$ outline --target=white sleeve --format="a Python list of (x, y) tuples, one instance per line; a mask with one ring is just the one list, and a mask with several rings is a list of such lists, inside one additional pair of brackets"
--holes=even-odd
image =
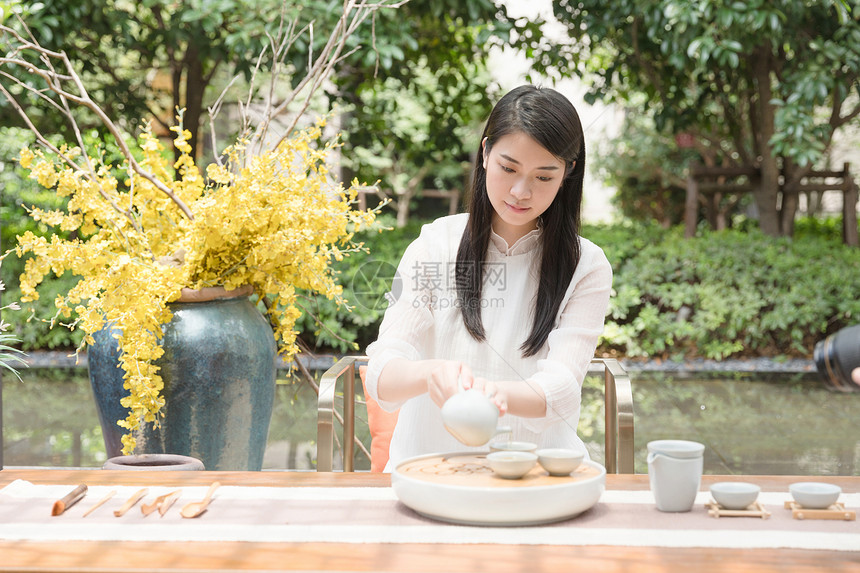
[(527, 429), (540, 433), (555, 423), (576, 417), (580, 408), (582, 384), (602, 332), (612, 284), (612, 269), (602, 250), (593, 245), (588, 257), (583, 256), (571, 282), (570, 294), (562, 308), (555, 329), (549, 334), (546, 344), (548, 351), (547, 356), (537, 362), (538, 371), (528, 379), (540, 386), (546, 396), (547, 408), (545, 417), (523, 419)]

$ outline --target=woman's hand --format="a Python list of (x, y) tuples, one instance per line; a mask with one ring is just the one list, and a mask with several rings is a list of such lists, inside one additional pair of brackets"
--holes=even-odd
[(430, 397), (440, 408), (450, 397), (460, 391), (461, 384), (464, 390), (471, 387), (473, 383), (473, 377), (472, 372), (468, 365), (457, 361), (440, 361), (430, 372), (427, 378), (427, 390)]
[(482, 378), (475, 378), (470, 367), (461, 361), (437, 360), (411, 361), (399, 358), (390, 361), (380, 376), (378, 390), (380, 399), (394, 402), (402, 401), (427, 392), (435, 404), (440, 407), (452, 396), (462, 389), (466, 390), (474, 387), (489, 397), (503, 415), (508, 411), (510, 395), (509, 385), (495, 383)]
[(506, 414), (508, 407), (508, 398), (507, 393), (502, 390), (496, 383), (482, 378), (473, 378), (472, 388), (482, 391), (498, 408), (501, 416)]

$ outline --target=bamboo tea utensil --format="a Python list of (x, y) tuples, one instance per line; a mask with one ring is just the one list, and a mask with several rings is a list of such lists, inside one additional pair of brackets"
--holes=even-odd
[(81, 484), (73, 489), (70, 493), (54, 503), (52, 509), (52, 516), (59, 516), (66, 510), (82, 499), (86, 494), (88, 488), (85, 484)]
[(157, 510), (160, 504), (167, 495), (163, 495), (155, 498), (153, 502), (148, 504), (145, 503), (141, 504), (141, 512), (145, 517)]
[(166, 494), (156, 497), (152, 503), (148, 504), (141, 504), (141, 511), (144, 516), (147, 516), (152, 513), (161, 508), (167, 498), (177, 493), (176, 491)]
[(117, 492), (116, 490), (112, 490), (101, 499), (95, 503), (84, 513), (82, 517), (86, 517), (102, 505), (108, 501), (114, 496), (115, 496)]
[(158, 509), (160, 516), (163, 517), (174, 503), (181, 497), (182, 490), (177, 490), (170, 494), (169, 494), (161, 504)]
[(713, 500), (705, 504), (709, 515), (716, 518), (723, 517), (758, 517), (762, 519), (768, 519), (771, 515), (759, 501), (755, 501), (746, 508), (741, 510), (726, 509), (717, 502)]
[(181, 514), (183, 518), (195, 518), (205, 511), (210, 501), (212, 496), (217, 488), (220, 487), (220, 483), (216, 481), (212, 483), (203, 499), (199, 502), (192, 502), (183, 507)]
[(817, 520), (839, 520), (852, 521), (856, 520), (856, 510), (846, 510), (844, 504), (840, 502), (833, 503), (827, 509), (808, 509), (793, 501), (784, 501), (784, 509), (792, 509), (792, 518), (800, 520), (808, 519)]
[(148, 488), (143, 488), (132, 495), (120, 509), (114, 511), (115, 517), (121, 517), (139, 501), (148, 494)]

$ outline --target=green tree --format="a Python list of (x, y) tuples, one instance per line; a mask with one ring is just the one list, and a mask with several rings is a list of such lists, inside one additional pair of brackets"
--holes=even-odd
[[(589, 97), (624, 103), (644, 94), (648, 113), (653, 113), (659, 130), (692, 135), (701, 155), (719, 165), (757, 165), (762, 173), (755, 195), (762, 230), (769, 235), (790, 234), (796, 206), (796, 184), (826, 153), (835, 132), (860, 116), (860, 3), (856, 0), (706, 0), (624, 0), (609, 3), (596, 0), (563, 0), (554, 3), (555, 16), (565, 25), (570, 42), (536, 47), (536, 69), (555, 75), (578, 75), (595, 79)], [(778, 207), (778, 191), (786, 192), (781, 211)]]
[[(205, 110), (206, 92), (223, 67), (233, 74), (251, 75), (256, 57), (267, 43), (266, 34), (275, 32), (281, 11), (282, 0), (146, 0), (135, 2), (120, 0), (92, 0), (85, 2), (70, 0), (19, 5), (27, 25), (41, 44), (50, 49), (65, 51), (71, 60), (82, 67), (79, 72), (91, 96), (100, 103), (110, 117), (126, 119), (130, 128), (137, 119), (154, 119), (165, 131), (172, 124), (175, 108), (185, 108), (184, 124), (192, 133), (190, 144), (197, 150), (199, 129)], [(7, 104), (3, 110), (3, 119), (11, 125), (22, 121)], [(28, 110), (39, 105), (39, 98), (29, 95)], [(56, 120), (49, 110), (45, 110), (45, 123)]]
[[(257, 56), (278, 24), (282, 4), (289, 22), (295, 22), (287, 60), (294, 71), (292, 78), (304, 77), (311, 55), (317, 55), (349, 2), (341, 0), (306, 0), (285, 3), (281, 0), (142, 0), (136, 3), (120, 0), (25, 2), (18, 0), (0, 0), (0, 22), (25, 30), (10, 14), (19, 13), (40, 43), (68, 54), (93, 99), (126, 131), (133, 132), (136, 120), (153, 118), (167, 128), (175, 106), (185, 108), (184, 123), (194, 142), (203, 141), (201, 116), (233, 74), (253, 74)], [(509, 43), (513, 34), (536, 36), (537, 23), (511, 20), (492, 0), (447, 0), (404, 3), (388, 0), (380, 4), (398, 8), (378, 10), (351, 35), (323, 106), (342, 101), (355, 111), (343, 126), (348, 132), (345, 153), (356, 158), (351, 166), (372, 181), (380, 176), (371, 160), (362, 162), (356, 150), (376, 149), (388, 154), (394, 144), (398, 178), (424, 179), (436, 188), (449, 188), (459, 182), (466, 127), (483, 118), (489, 108), (488, 81), (482, 67), (492, 45)], [(63, 132), (64, 114), (15, 81), (24, 81), (25, 66), (4, 67), (1, 87), (10, 90), (44, 133), (57, 133), (68, 142), (77, 139), (73, 133)], [(3, 230), (14, 228), (23, 212), (21, 203), (38, 203), (20, 193), (25, 186), (16, 184), (4, 188)], [(421, 120), (404, 131), (377, 129), (389, 111), (403, 117), (418, 105)], [(0, 123), (10, 126), (22, 125), (23, 119), (4, 99), (0, 97)], [(20, 144), (14, 144), (6, 155), (4, 176), (17, 177), (13, 161)], [(31, 348), (44, 339), (35, 333), (24, 338)], [(277, 106), (278, 92), (257, 94), (259, 100), (271, 96)], [(98, 124), (94, 116), (92, 123), (80, 122), (85, 131)], [(7, 232), (4, 243), (9, 247), (14, 241)]]
[(657, 220), (665, 229), (683, 222), (686, 180), (682, 174), (689, 161), (699, 158), (698, 154), (693, 150), (680, 147), (672, 136), (654, 129), (653, 119), (645, 114), (627, 113), (618, 135), (610, 142), (604, 142), (598, 150), (590, 169), (597, 169), (601, 177), (617, 190), (612, 200), (625, 219), (645, 222)]
[(361, 103), (353, 108), (345, 127), (346, 141), (349, 151), (344, 157), (344, 165), (354, 170), (361, 181), (378, 180), (382, 192), (392, 199), (397, 212), (397, 227), (403, 227), (408, 219), (412, 200), (420, 196), (424, 189), (450, 190), (461, 193), (470, 163), (470, 155), (478, 145), (477, 125), (489, 112), (490, 106), (487, 95), (488, 75), (479, 63), (473, 66), (472, 81), (462, 81), (445, 90), (439, 84), (449, 70), (443, 68), (435, 72), (427, 68), (426, 58), (419, 58), (415, 66), (418, 72), (406, 86), (393, 76), (373, 86), (363, 87), (359, 94)]
[[(189, 143), (197, 150), (204, 114), (230, 77), (238, 75), (250, 79), (261, 51), (270, 45), (267, 34), (277, 35), (283, 14), (293, 37), (286, 59), (292, 67), (294, 82), (305, 77), (310, 61), (324, 49), (330, 32), (354, 2), (350, 0), (147, 0), (132, 2), (125, 0), (57, 0), (29, 3), (5, 0), (0, 9), (21, 13), (36, 38), (47, 48), (64, 51), (83, 68), (78, 71), (92, 96), (112, 118), (124, 117), (130, 123), (142, 118), (154, 118), (165, 130), (173, 123), (173, 109), (185, 108), (183, 124), (192, 133)], [(457, 69), (458, 73), (444, 76), (443, 89), (462, 79), (466, 68), (474, 61), (483, 61), (492, 45), (510, 42), (511, 31), (537, 30), (533, 23), (512, 21), (492, 0), (441, 0), (433, 2), (402, 2), (387, 0), (378, 3), (391, 9), (376, 10), (355, 21), (330, 96), (333, 100), (359, 103), (359, 90), (393, 76), (405, 84), (413, 77), (416, 59), (423, 55), (430, 69)], [(1, 102), (0, 115), (3, 125), (20, 125), (21, 119), (9, 105)], [(56, 117), (48, 105), (42, 108), (46, 124), (57, 126)], [(44, 103), (32, 94), (26, 102), (28, 109)]]
[(477, 143), (474, 131), (490, 110), (495, 93), (485, 65), (492, 47), (512, 44), (514, 38), (523, 38), (524, 47), (541, 39), (540, 22), (510, 18), (505, 7), (491, 0), (436, 0), (432, 2), (411, 1), (395, 10), (379, 11), (374, 19), (371, 37), (361, 36), (363, 45), (345, 61), (334, 79), (332, 98), (346, 110), (343, 126), (345, 167), (361, 180), (368, 181), (380, 180), (381, 187), (395, 196), (399, 225), (405, 224), (412, 198), (427, 188), (449, 190), (462, 188), (464, 181), (464, 161), (468, 161)]

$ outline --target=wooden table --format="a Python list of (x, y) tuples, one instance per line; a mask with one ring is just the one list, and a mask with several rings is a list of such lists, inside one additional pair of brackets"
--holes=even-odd
[[(443, 571), (447, 572), (570, 571), (632, 572), (639, 573), (675, 571), (778, 572), (860, 571), (860, 552), (770, 549), (738, 550), (666, 547), (432, 544), (266, 543), (232, 542), (42, 542), (0, 541), (0, 571), (254, 571), (288, 570), (345, 571)], [(5, 469), (0, 472), (0, 488), (18, 478), (37, 484), (54, 484), (204, 486), (216, 480), (226, 485), (284, 487), (390, 487), (388, 474), (283, 472), (154, 472), (48, 469)], [(762, 491), (786, 491), (790, 482), (814, 480), (839, 484), (847, 494), (860, 491), (860, 477), (742, 476), (762, 486)], [(607, 489), (648, 490), (648, 478), (644, 475), (607, 475)], [(726, 476), (704, 476), (701, 489), (706, 490), (711, 483), (734, 479)]]

